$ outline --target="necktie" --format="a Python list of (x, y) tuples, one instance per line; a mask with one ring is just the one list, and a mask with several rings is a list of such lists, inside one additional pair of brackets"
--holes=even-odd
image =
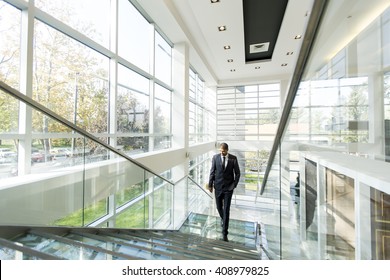
[(225, 161), (226, 157), (224, 155), (222, 165), (222, 169), (225, 170)]

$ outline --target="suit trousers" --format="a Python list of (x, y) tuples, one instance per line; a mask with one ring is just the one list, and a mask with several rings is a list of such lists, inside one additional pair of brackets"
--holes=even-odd
[(217, 191), (215, 192), (216, 204), (217, 210), (223, 222), (222, 228), (222, 232), (223, 236), (228, 234), (229, 221), (230, 213), (230, 209), (233, 192), (233, 190), (230, 191), (226, 190), (220, 190), (222, 191)]

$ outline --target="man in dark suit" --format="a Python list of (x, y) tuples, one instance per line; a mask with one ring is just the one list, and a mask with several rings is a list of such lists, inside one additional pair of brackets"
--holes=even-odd
[(213, 156), (209, 179), (209, 187), (210, 192), (215, 191), (216, 206), (220, 217), (221, 217), (222, 231), (224, 241), (228, 241), (227, 237), (229, 224), (230, 208), (233, 191), (237, 186), (240, 178), (240, 171), (237, 159), (237, 157), (231, 154), (228, 154), (228, 144), (222, 143), (220, 146), (220, 153)]

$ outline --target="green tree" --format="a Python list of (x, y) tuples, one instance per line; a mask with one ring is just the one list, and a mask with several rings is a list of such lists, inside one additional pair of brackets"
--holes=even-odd
[[(351, 87), (352, 90), (347, 101), (347, 113), (348, 121), (366, 121), (368, 117), (368, 108), (367, 89), (367, 85), (360, 85), (356, 86)], [(363, 133), (359, 132), (362, 130), (358, 129), (354, 130), (349, 129), (343, 132), (346, 134), (343, 138), (343, 142), (349, 143), (360, 142), (366, 142), (368, 138), (367, 132)]]

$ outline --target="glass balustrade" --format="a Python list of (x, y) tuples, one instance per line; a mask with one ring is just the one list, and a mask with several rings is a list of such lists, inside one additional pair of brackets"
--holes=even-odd
[[(199, 208), (187, 207), (187, 200), (197, 200), (199, 196), (194, 186), (189, 187), (186, 179), (175, 185), (165, 178), (170, 176), (168, 172), (159, 175), (130, 160), (106, 145), (107, 138), (96, 138), (75, 131), (68, 125), (33, 107), (18, 100), (4, 91), (0, 91), (0, 99), (5, 101), (0, 104), (0, 110), (5, 113), (6, 121), (8, 125), (7, 130), (0, 134), (0, 196), (1, 204), (0, 225), (27, 225), (80, 227), (89, 226), (100, 227), (178, 229), (190, 212)], [(23, 128), (17, 126), (21, 123), (25, 124)], [(26, 116), (18, 112), (27, 112)], [(23, 116), (25, 121), (19, 121)]]
[(388, 242), (389, 236), (390, 206), (389, 147), (390, 123), (389, 119), (390, 81), (389, 69), (390, 65), (390, 1), (344, 1), (334, 0), (328, 2), (312, 49), (290, 111), (288, 120), (267, 182), (264, 189), (264, 196), (268, 198), (271, 192), (275, 194), (273, 203), (277, 214), (268, 216), (276, 219), (272, 222), (264, 215), (262, 220), (265, 224), (265, 231), (275, 229), (275, 234), (267, 233), (270, 248), (279, 255), (281, 259), (363, 259), (378, 260), (389, 259), (390, 249)]

